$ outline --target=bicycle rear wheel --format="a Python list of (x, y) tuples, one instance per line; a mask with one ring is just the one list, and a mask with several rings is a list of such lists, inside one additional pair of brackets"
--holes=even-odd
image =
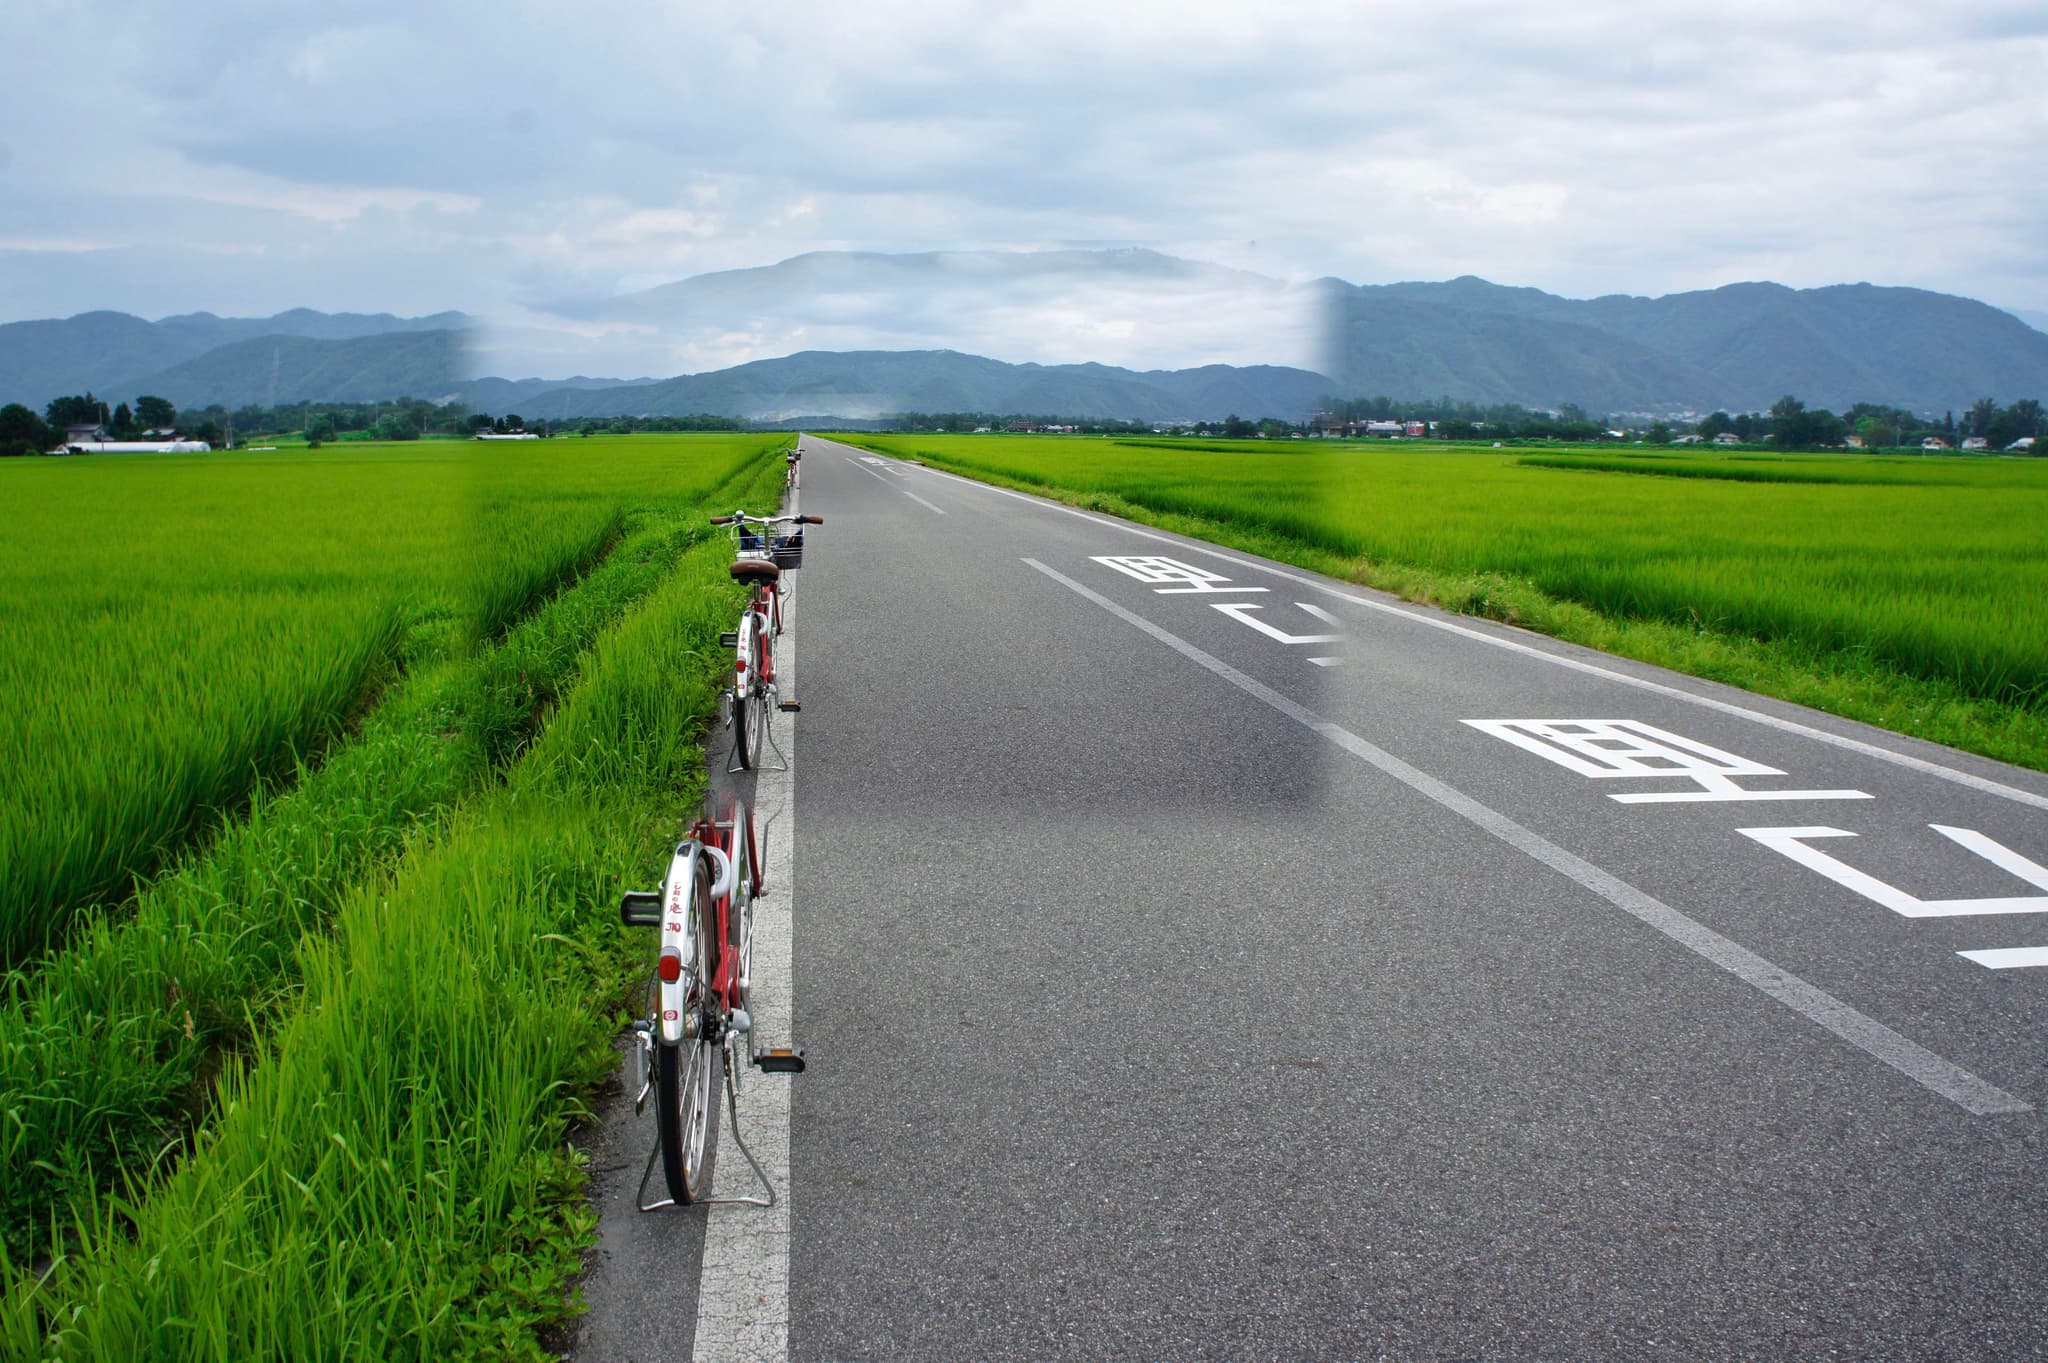
[(682, 1042), (657, 1044), (656, 1087), (658, 1136), (665, 1181), (671, 1198), (680, 1205), (695, 1202), (707, 1193), (705, 1161), (717, 1084), (720, 1048), (709, 1043), (710, 988), (715, 926), (710, 911), (708, 867), (700, 856), (692, 909), (693, 923), (691, 959), (685, 963), (691, 982), (686, 1005), (690, 1013)]

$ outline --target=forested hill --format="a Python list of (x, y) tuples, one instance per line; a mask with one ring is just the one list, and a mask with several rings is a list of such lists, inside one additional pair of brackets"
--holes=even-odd
[(1432, 396), (1548, 407), (1571, 401), (1596, 412), (1759, 411), (1787, 393), (1835, 410), (1870, 401), (1932, 413), (1963, 409), (1984, 396), (2004, 401), (2048, 391), (2048, 337), (2008, 313), (1973, 300), (1919, 290), (1858, 284), (1799, 290), (1769, 283), (1748, 283), (1655, 298), (1612, 296), (1579, 301), (1467, 277), (1444, 282), (1362, 286), (1324, 280), (1329, 332), (1325, 367), (1349, 394)]
[[(267, 318), (221, 318), (203, 312), (151, 322), (114, 311), (0, 325), (0, 400), (40, 410), (56, 396), (92, 392), (112, 402), (159, 394), (180, 406), (382, 401), (407, 396), (552, 419), (704, 413), (770, 422), (803, 417), (872, 418), (907, 411), (983, 411), (1137, 420), (1305, 418), (1325, 397), (1460, 401), (1554, 409), (1568, 402), (1596, 414), (1762, 411), (1787, 393), (1832, 411), (1870, 402), (1935, 416), (1989, 398), (2003, 403), (2048, 393), (2048, 335), (1985, 303), (1926, 291), (1859, 284), (1802, 290), (1761, 282), (1655, 298), (1612, 296), (1580, 301), (1466, 277), (1443, 282), (1358, 286), (1332, 279), (1298, 290), (1324, 321), (1321, 370), (1252, 364), (1141, 371), (1098, 364), (1012, 364), (948, 348), (813, 350), (665, 380), (517, 379), (479, 374), (494, 352), (472, 348), (474, 320), (456, 312), (416, 318), (296, 310)], [(876, 259), (851, 255), (832, 260), (834, 289), (856, 292)], [(903, 292), (925, 278), (897, 262), (874, 280)], [(757, 291), (779, 287), (780, 275), (752, 271), (744, 282)]]
[[(412, 319), (380, 314), (330, 314), (297, 308), (268, 318), (223, 318), (202, 312), (150, 321), (116, 311), (91, 312), (68, 318), (0, 324), (0, 403), (18, 402), (39, 411), (56, 396), (92, 391), (116, 402), (152, 392), (184, 406), (275, 402), (377, 400), (409, 394), (421, 396), (462, 377), (462, 331), (472, 320), (454, 311)], [(339, 362), (329, 346), (370, 340)], [(426, 334), (438, 334), (438, 341), (419, 341)]]

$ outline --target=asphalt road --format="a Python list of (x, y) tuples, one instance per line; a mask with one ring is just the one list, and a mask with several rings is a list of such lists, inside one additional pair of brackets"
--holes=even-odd
[[(637, 1180), (645, 1127), (614, 1128), (631, 1153), (603, 1160), (606, 1242), (579, 1357), (845, 1359), (2016, 1359), (2048, 1356), (2042, 1107), (2047, 1093), (2048, 905), (2048, 778), (1792, 707), (806, 437), (802, 509), (824, 515), (797, 581), (801, 750), (793, 764), (793, 981), (779, 982), (812, 1070), (762, 1086), (789, 1120), (781, 1209), (711, 1211), (711, 1230), (751, 1249), (703, 1253), (704, 1211), (638, 1216), (618, 1206), (620, 1168)], [(755, 1318), (744, 1341), (698, 1327), (695, 1284)]]

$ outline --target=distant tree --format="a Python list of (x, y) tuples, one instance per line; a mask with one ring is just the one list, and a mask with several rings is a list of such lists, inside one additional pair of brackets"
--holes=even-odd
[(1250, 438), (1258, 435), (1258, 426), (1253, 422), (1245, 420), (1234, 414), (1229, 414), (1223, 423), (1222, 434), (1228, 438)]
[(135, 418), (144, 429), (169, 430), (176, 425), (177, 411), (173, 403), (163, 397), (152, 395), (143, 395), (137, 399), (135, 406)]
[(1703, 438), (1710, 441), (1717, 436), (1734, 430), (1734, 421), (1728, 412), (1717, 410), (1701, 420), (1698, 425), (1697, 432)]
[(111, 431), (116, 439), (128, 439), (133, 437), (137, 432), (134, 416), (126, 403), (121, 403), (115, 407), (111, 421)]
[(89, 392), (83, 395), (60, 397), (52, 400), (46, 407), (46, 420), (60, 435), (68, 426), (105, 423), (110, 417), (104, 404)]
[[(468, 434), (474, 435), (480, 432), (494, 430), (493, 418), (486, 414), (477, 413), (467, 418), (465, 428)], [(586, 422), (585, 434), (589, 434), (589, 428), (594, 422)]]
[(1999, 416), (2000, 409), (1995, 400), (1987, 397), (1976, 400), (1965, 419), (1967, 423), (1967, 433), (1973, 436), (1988, 437), (1992, 423)]
[(1656, 445), (1666, 445), (1670, 443), (1672, 438), (1672, 429), (1666, 422), (1658, 421), (1652, 423), (1645, 433), (1644, 438), (1645, 443)]
[(400, 441), (417, 440), (422, 433), (423, 423), (418, 413), (408, 408), (381, 416), (371, 430), (372, 435), (379, 440)]
[(61, 432), (53, 432), (48, 424), (28, 407), (18, 403), (10, 403), (0, 407), (0, 455), (19, 455), (40, 453), (52, 447)]
[(204, 419), (193, 425), (188, 434), (188, 438), (207, 442), (209, 444), (217, 446), (222, 442), (222, 433), (218, 424), (210, 419)]
[(325, 442), (333, 441), (336, 436), (336, 426), (332, 416), (323, 412), (311, 416), (305, 429), (305, 436), (309, 446), (317, 446)]

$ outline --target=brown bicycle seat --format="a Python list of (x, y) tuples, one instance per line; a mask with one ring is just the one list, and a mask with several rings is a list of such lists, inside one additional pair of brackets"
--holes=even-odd
[(729, 572), (735, 580), (752, 583), (772, 582), (778, 579), (781, 571), (775, 563), (767, 559), (740, 558), (729, 564)]

